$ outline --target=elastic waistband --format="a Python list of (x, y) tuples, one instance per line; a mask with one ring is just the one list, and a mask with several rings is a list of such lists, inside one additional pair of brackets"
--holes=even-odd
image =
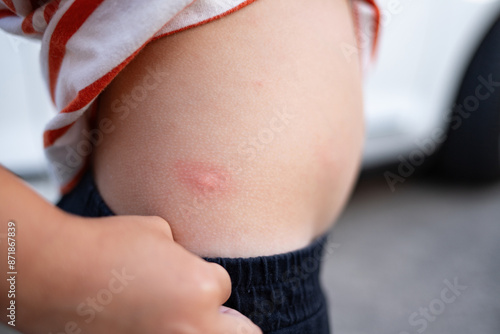
[(238, 310), (262, 328), (264, 332), (274, 332), (300, 323), (308, 320), (326, 309), (326, 304), (320, 284), (319, 278), (323, 249), (327, 239), (324, 235), (306, 248), (289, 253), (271, 256), (250, 258), (208, 258), (207, 261), (218, 263), (226, 269), (231, 277), (233, 290), (231, 296), (225, 305)]

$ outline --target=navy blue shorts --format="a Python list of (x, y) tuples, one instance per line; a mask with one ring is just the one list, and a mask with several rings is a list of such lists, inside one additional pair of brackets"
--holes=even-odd
[[(266, 333), (273, 334), (330, 334), (328, 315), (328, 309), (324, 294), (320, 285), (319, 276), (324, 245), (327, 237), (322, 237), (313, 242), (309, 247), (293, 252), (271, 256), (248, 258), (209, 258), (205, 260), (221, 264), (228, 272), (232, 281), (232, 293), (225, 306), (235, 309), (248, 317)], [(68, 194), (62, 197), (58, 205), (61, 209), (74, 214), (86, 217), (99, 217), (115, 215), (101, 197), (94, 182), (91, 172), (87, 172), (79, 184)]]

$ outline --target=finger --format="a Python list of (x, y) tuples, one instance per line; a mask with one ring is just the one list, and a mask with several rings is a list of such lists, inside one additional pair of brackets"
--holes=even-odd
[(224, 306), (221, 306), (219, 309), (219, 313), (227, 315), (229, 315), (237, 317), (244, 319), (248, 319), (245, 316), (238, 311)]
[(230, 309), (226, 309), (225, 312), (220, 314), (217, 333), (226, 334), (262, 334), (262, 330), (242, 314), (235, 310)]
[(158, 226), (159, 228), (169, 239), (174, 240), (173, 238), (173, 234), (171, 228), (169, 224), (166, 220), (161, 217), (157, 216), (144, 216), (146, 217), (141, 217), (142, 220), (146, 219), (150, 224)]
[(224, 304), (229, 298), (231, 294), (232, 285), (230, 277), (227, 271), (221, 265), (214, 263), (208, 263), (213, 271), (215, 278), (219, 287), (220, 295), (219, 293), (220, 298), (218, 301), (220, 305)]

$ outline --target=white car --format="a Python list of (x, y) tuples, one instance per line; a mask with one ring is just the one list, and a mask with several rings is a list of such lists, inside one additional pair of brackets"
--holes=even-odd
[(382, 15), (382, 28), (377, 59), (367, 72), (365, 84), (365, 99), (367, 138), (364, 156), (364, 168), (371, 168), (396, 163), (398, 168), (385, 171), (384, 176), (392, 190), (409, 177), (422, 165), (429, 161), (444, 174), (465, 179), (491, 179), (499, 176), (500, 172), (500, 0), (378, 0)]
[[(464, 177), (494, 177), (500, 175), (500, 22), (500, 0), (378, 0), (382, 15), (380, 42), (376, 60), (366, 72), (365, 95), (367, 139), (363, 163), (366, 169), (397, 163), (397, 170), (383, 173), (392, 189), (412, 175), (423, 163), (432, 159), (446, 173)], [(39, 45), (0, 32), (0, 162), (19, 174), (37, 174), (46, 170), (41, 145), (43, 126), (54, 112), (37, 68)], [(439, 155), (433, 154), (439, 147)]]

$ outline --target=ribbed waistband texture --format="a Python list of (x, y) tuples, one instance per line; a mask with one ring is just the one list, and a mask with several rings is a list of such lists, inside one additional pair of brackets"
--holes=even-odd
[[(247, 316), (266, 332), (273, 332), (306, 322), (318, 314), (326, 311), (326, 305), (319, 279), (322, 255), (326, 237), (322, 237), (306, 248), (292, 252), (273, 256), (235, 259), (226, 258), (206, 259), (208, 261), (218, 263), (226, 269), (231, 277), (233, 290), (231, 296), (227, 302), (226, 306), (236, 309)], [(314, 331), (310, 333), (328, 333), (324, 331)]]

